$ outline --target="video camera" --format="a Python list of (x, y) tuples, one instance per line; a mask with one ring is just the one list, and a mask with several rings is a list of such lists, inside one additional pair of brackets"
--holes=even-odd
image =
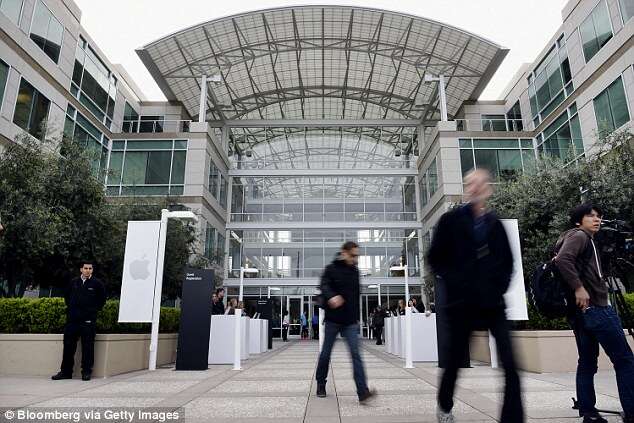
[(631, 226), (626, 221), (615, 219), (603, 219), (601, 230), (598, 235), (599, 240), (601, 247), (602, 255), (607, 254), (614, 255), (631, 263), (634, 258), (634, 233)]

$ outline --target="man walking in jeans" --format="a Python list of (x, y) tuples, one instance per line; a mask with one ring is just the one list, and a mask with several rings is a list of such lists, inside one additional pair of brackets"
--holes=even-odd
[(326, 383), (331, 354), (337, 335), (341, 334), (345, 339), (349, 349), (353, 366), (353, 375), (359, 400), (361, 404), (376, 394), (368, 389), (365, 371), (359, 350), (358, 340), (359, 330), (358, 322), (359, 314), (360, 278), (357, 266), (359, 251), (358, 245), (352, 241), (348, 241), (342, 246), (340, 255), (325, 269), (321, 279), (321, 292), (326, 302), (325, 307), (325, 319), (324, 340), (322, 350), (320, 354), (316, 373), (317, 389), (317, 397), (326, 397)]
[(625, 413), (625, 422), (634, 423), (634, 356), (626, 340), (621, 322), (614, 309), (608, 302), (608, 289), (602, 275), (601, 264), (594, 241), (594, 236), (600, 229), (602, 211), (597, 207), (587, 203), (576, 207), (570, 213), (570, 218), (573, 228), (563, 233), (556, 246), (557, 253), (555, 261), (562, 277), (574, 292), (574, 301), (577, 307), (570, 319), (576, 340), (579, 357), (576, 378), (576, 386), (580, 416), (584, 416), (583, 423), (608, 422), (595, 410), (596, 398), (594, 386), (594, 375), (597, 371), (597, 361), (600, 344), (612, 362), (615, 370), (620, 401)]
[(443, 292), (443, 302), (436, 305), (443, 308), (446, 319), (448, 343), (443, 352), (447, 358), (438, 393), (438, 421), (442, 423), (455, 422), (452, 414), (454, 389), (459, 368), (467, 351), (471, 332), (475, 329), (489, 329), (495, 338), (499, 358), (505, 371), (504, 401), (500, 421), (507, 423), (520, 423), (524, 421), (519, 378), (515, 364), (503, 296), (509, 286), (513, 268), (513, 259), (506, 233), (499, 219), (485, 205), (492, 192), (490, 174), (486, 170), (478, 169), (467, 174), (464, 180), (465, 204), (445, 213), (438, 222), (428, 256), (428, 262), (438, 280), (437, 289)]

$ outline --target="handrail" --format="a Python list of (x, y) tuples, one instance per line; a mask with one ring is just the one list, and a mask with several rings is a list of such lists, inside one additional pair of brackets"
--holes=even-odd
[(185, 133), (190, 131), (191, 120), (145, 120), (138, 119), (134, 120), (124, 120), (122, 126), (122, 132), (127, 133), (159, 133), (163, 132), (176, 133)]
[(492, 132), (497, 131), (506, 132), (529, 131), (534, 129), (532, 121), (526, 121), (522, 119), (454, 119), (457, 127), (457, 131), (479, 131)]

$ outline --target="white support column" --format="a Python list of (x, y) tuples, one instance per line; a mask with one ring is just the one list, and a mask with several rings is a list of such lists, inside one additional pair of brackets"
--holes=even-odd
[(445, 82), (444, 75), (438, 75), (439, 91), (440, 100), (441, 118), (442, 121), (448, 121), (447, 110), (447, 104), (445, 88)]
[(207, 76), (202, 74), (201, 81), (201, 89), (200, 98), (199, 113), (199, 117), (198, 122), (202, 123), (206, 121), (206, 117), (207, 95)]
[(154, 293), (151, 332), (151, 337), (148, 368), (151, 370), (156, 370), (157, 353), (158, 345), (158, 340), (160, 317), (160, 312), (162, 293), (162, 285), (164, 269), (164, 263), (166, 244), (166, 238), (168, 218), (168, 209), (162, 209), (161, 214), (159, 240), (159, 245)]
[(242, 309), (234, 309), (235, 326), (234, 339), (234, 363), (233, 370), (238, 371), (242, 370), (241, 365), (241, 329)]

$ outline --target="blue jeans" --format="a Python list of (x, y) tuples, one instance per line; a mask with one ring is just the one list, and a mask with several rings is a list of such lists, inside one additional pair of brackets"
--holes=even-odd
[(574, 331), (579, 355), (576, 377), (576, 386), (580, 415), (596, 412), (596, 398), (594, 386), (594, 375), (597, 371), (597, 361), (599, 353), (599, 345), (601, 345), (612, 362), (615, 371), (620, 401), (626, 416), (634, 416), (634, 356), (627, 342), (620, 319), (612, 306), (591, 306), (583, 312), (578, 311), (571, 323)]
[(366, 376), (363, 363), (360, 355), (358, 338), (359, 334), (359, 327), (357, 324), (345, 325), (325, 321), (324, 340), (322, 350), (320, 354), (316, 374), (316, 380), (319, 385), (326, 385), (329, 365), (333, 346), (339, 333), (344, 337), (348, 346), (352, 360), (353, 368), (353, 375), (358, 395), (360, 396), (368, 391)]

